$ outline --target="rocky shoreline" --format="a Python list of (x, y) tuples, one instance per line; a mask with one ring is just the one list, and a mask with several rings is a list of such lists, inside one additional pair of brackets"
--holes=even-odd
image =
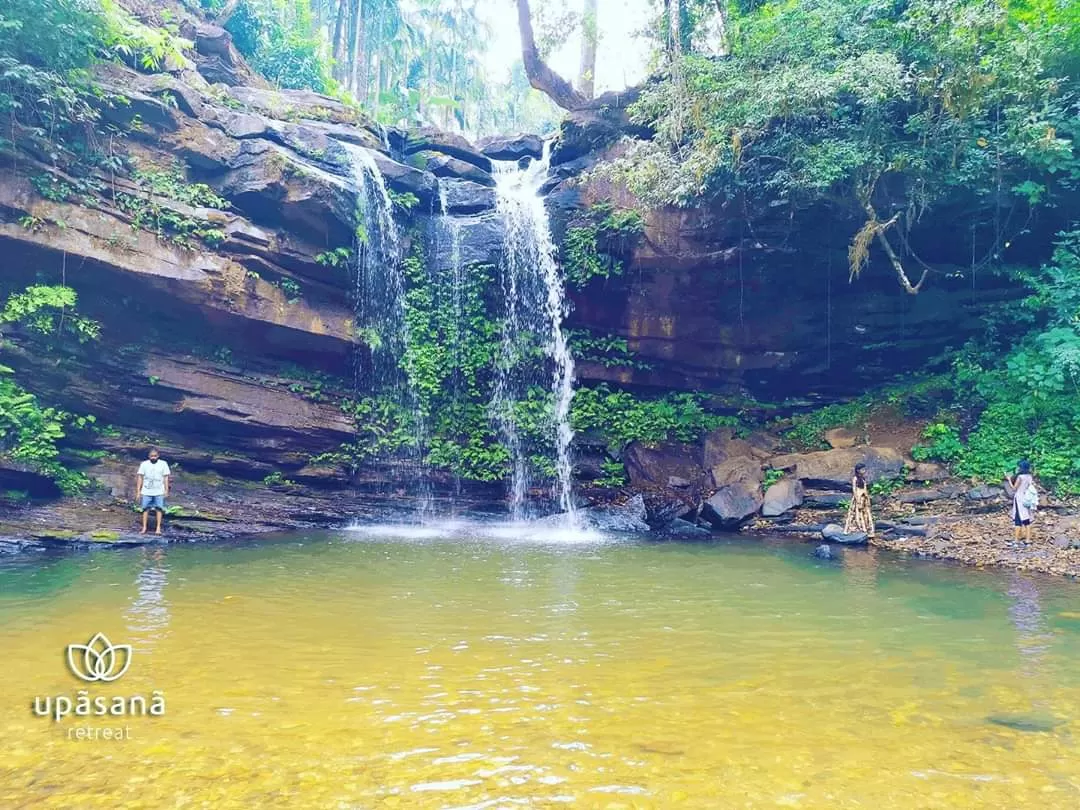
[[(843, 522), (847, 499), (840, 483), (828, 484), (827, 467), (852, 464), (852, 456), (872, 461), (892, 458), (886, 448), (858, 447), (798, 455), (773, 455), (763, 450), (754, 464), (745, 457), (725, 457), (708, 475), (719, 487), (696, 481), (702, 488), (693, 493), (685, 478), (667, 475), (664, 487), (648, 483), (676, 458), (657, 446), (630, 448), (627, 465), (633, 482), (613, 499), (586, 487), (594, 503), (581, 513), (588, 524), (611, 531), (640, 532), (658, 540), (701, 541), (738, 531), (747, 536), (778, 537), (833, 547), (869, 545), (913, 557), (953, 561), (979, 567), (1000, 567), (1059, 576), (1080, 577), (1080, 507), (1048, 496), (1037, 515), (1032, 542), (1014, 541), (1007, 497), (1002, 489), (943, 477), (931, 485), (926, 481), (874, 496), (876, 537), (822, 537)], [(376, 523), (414, 512), (416, 505), (406, 490), (323, 489), (288, 483), (274, 486), (236, 480), (189, 476), (176, 481), (163, 536), (139, 535), (139, 517), (123, 484), (86, 498), (67, 498), (0, 509), (0, 553), (188, 542), (233, 538), (300, 529), (341, 527), (355, 521)], [(437, 506), (439, 512), (495, 516), (506, 510), (495, 491), (487, 494), (473, 492)], [(761, 436), (745, 442), (719, 430), (705, 439), (713, 461), (725, 453), (768, 444)], [(786, 465), (786, 476), (764, 488), (760, 478), (767, 472), (781, 470)], [(697, 475), (685, 456), (677, 459), (684, 474)], [(907, 475), (939, 473), (923, 465), (908, 469)], [(733, 468), (746, 474), (732, 477)]]

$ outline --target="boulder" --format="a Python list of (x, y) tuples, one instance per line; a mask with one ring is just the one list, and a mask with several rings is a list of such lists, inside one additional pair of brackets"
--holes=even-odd
[(772, 434), (760, 431), (751, 434), (745, 441), (751, 446), (751, 452), (755, 458), (762, 459), (766, 459), (775, 455), (778, 447), (780, 446), (780, 439)]
[(908, 480), (914, 482), (935, 482), (947, 479), (950, 476), (948, 470), (943, 466), (939, 464), (922, 462), (914, 465), (910, 470), (907, 477)]
[(425, 208), (431, 206), (438, 198), (438, 182), (432, 174), (395, 161), (380, 152), (370, 151), (375, 163), (387, 186), (398, 192), (405, 192), (414, 194)]
[(379, 132), (379, 126), (358, 108), (347, 105), (332, 97), (308, 90), (273, 89), (251, 86), (235, 86), (228, 89), (229, 95), (235, 100), (249, 109), (280, 121), (297, 121), (304, 120), (361, 126), (375, 133)]
[(844, 533), (843, 528), (836, 524), (829, 524), (820, 532), (823, 539), (845, 545), (862, 545), (868, 543), (868, 536), (865, 532)]
[(776, 469), (794, 471), (795, 476), (809, 486), (845, 490), (849, 488), (854, 466), (860, 462), (867, 466), (867, 480), (871, 483), (878, 480), (895, 478), (901, 474), (904, 468), (904, 457), (893, 448), (863, 447), (778, 456), (769, 460), (769, 465)]
[(663, 529), (675, 520), (683, 519), (690, 520), (694, 518), (698, 510), (698, 496), (683, 489), (670, 488), (668, 489), (654, 489), (646, 490), (643, 494), (646, 511), (646, 521), (654, 530)]
[(577, 514), (583, 525), (602, 531), (636, 533), (649, 531), (650, 527), (646, 520), (646, 507), (642, 497), (639, 493), (622, 504), (612, 504), (579, 510)]
[(431, 257), (440, 271), (452, 270), (454, 260), (458, 261), (461, 268), (474, 264), (496, 264), (500, 259), (504, 250), (505, 228), (504, 221), (493, 212), (478, 215), (453, 219), (455, 226), (456, 250), (435, 250)]
[(702, 517), (716, 528), (730, 530), (737, 529), (740, 524), (758, 512), (762, 504), (762, 495), (759, 486), (746, 481), (740, 481), (722, 487), (706, 500), (702, 509)]
[(830, 560), (835, 558), (831, 548), (828, 544), (821, 544), (816, 547), (813, 553), (814, 557), (821, 559)]
[(985, 485), (980, 485), (966, 492), (964, 497), (971, 501), (988, 500), (1001, 496), (1005, 494), (1004, 490), (1000, 487), (996, 487)]
[(496, 205), (496, 197), (494, 189), (468, 180), (448, 178), (440, 181), (440, 186), (445, 197), (446, 209), (443, 213), (451, 215), (471, 215), (493, 210)]
[(194, 41), (196, 62), (199, 72), (207, 81), (232, 86), (265, 84), (263, 80), (249, 68), (233, 44), (230, 34), (223, 27), (200, 21), (195, 26), (195, 30), (185, 32), (185, 37)]
[(942, 487), (913, 490), (898, 493), (895, 498), (899, 503), (914, 504), (928, 503), (957, 497), (964, 493), (964, 488), (957, 486), (940, 486)]
[(802, 505), (804, 508), (826, 510), (833, 510), (841, 507), (850, 499), (850, 495), (837, 493), (815, 493), (811, 494), (806, 494)]
[(602, 115), (590, 110), (568, 112), (564, 118), (559, 134), (551, 150), (551, 165), (556, 166), (580, 159), (615, 142), (621, 138), (625, 131), (624, 123), (618, 115)]
[(858, 443), (859, 437), (854, 431), (844, 427), (840, 427), (826, 431), (824, 435), (825, 441), (834, 449), (846, 449), (854, 447)]
[(299, 235), (317, 244), (348, 244), (353, 239), (355, 203), (351, 182), (298, 158), (291, 150), (262, 139), (242, 141), (240, 152), (232, 161), (232, 169), (213, 182), (216, 191), (229, 198), (235, 208), (257, 223), (279, 228)]
[(749, 457), (740, 456), (730, 458), (710, 468), (710, 476), (714, 487), (719, 488), (735, 484), (742, 483), (748, 486), (760, 488), (763, 477), (763, 472), (759, 461)]
[(425, 151), (439, 152), (469, 163), (486, 172), (490, 173), (493, 167), (490, 158), (482, 154), (463, 136), (453, 133), (446, 132), (433, 128), (424, 128), (407, 132), (405, 138), (402, 151), (407, 155)]
[(472, 164), (454, 157), (430, 151), (425, 151), (416, 154), (410, 160), (414, 165), (421, 166), (439, 178), (453, 178), (467, 180), (494, 188), (495, 182), (493, 175)]
[(706, 473), (701, 464), (701, 451), (692, 445), (674, 442), (667, 442), (651, 445), (637, 441), (629, 443), (624, 452), (623, 458), (631, 485), (640, 488), (658, 487), (667, 488), (669, 479), (673, 476), (687, 480), (694, 486), (699, 488), (706, 482)]
[(750, 443), (744, 440), (735, 438), (733, 428), (721, 428), (708, 433), (703, 442), (703, 463), (706, 468), (711, 468), (735, 457), (754, 457), (754, 450)]
[(498, 136), (481, 139), (478, 144), (481, 153), (492, 160), (505, 161), (518, 161), (525, 157), (537, 159), (542, 158), (543, 146), (543, 141), (538, 135), (530, 134), (520, 134), (518, 135)]
[(765, 492), (762, 508), (762, 515), (768, 517), (778, 516), (796, 507), (801, 506), (804, 500), (804, 489), (800, 480), (793, 478), (786, 478), (772, 484)]

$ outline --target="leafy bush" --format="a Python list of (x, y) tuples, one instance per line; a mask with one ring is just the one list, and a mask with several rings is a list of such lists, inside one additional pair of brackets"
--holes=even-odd
[(916, 445), (911, 450), (911, 456), (916, 461), (936, 461), (951, 463), (960, 459), (964, 451), (964, 447), (957, 430), (953, 425), (940, 422), (935, 422), (927, 425), (922, 436), (930, 442), (926, 445)]
[(608, 278), (622, 274), (624, 267), (624, 257), (629, 255), (644, 227), (640, 214), (632, 210), (616, 210), (609, 204), (599, 203), (590, 207), (578, 223), (567, 230), (561, 249), (562, 262), (567, 282), (581, 288), (594, 278)]
[(618, 450), (633, 441), (656, 442), (667, 440), (694, 441), (706, 432), (721, 426), (736, 426), (737, 419), (708, 413), (703, 407), (701, 397), (690, 393), (672, 394), (658, 399), (641, 399), (627, 392), (610, 390), (605, 384), (592, 388), (582, 388), (576, 392), (571, 409), (571, 422), (575, 430), (591, 432), (604, 438), (612, 449)]
[(839, 427), (854, 428), (861, 427), (865, 423), (876, 400), (873, 395), (867, 395), (851, 402), (832, 404), (792, 418), (792, 427), (785, 432), (784, 436), (800, 450), (814, 450), (829, 448), (824, 438), (825, 431)]
[[(959, 472), (988, 480), (997, 480), (1024, 458), (1031, 460), (1040, 478), (1062, 493), (1080, 493), (1080, 293), (1080, 231), (1061, 233), (1050, 265), (1014, 272), (1032, 291), (1023, 302), (1022, 309), (1035, 316), (1035, 326), (1013, 346), (1002, 363), (995, 352), (972, 345), (955, 366), (955, 383), (961, 405), (979, 414), (957, 466)], [(1015, 317), (1021, 324), (1031, 324), (1023, 310)]]
[(65, 286), (36, 285), (9, 297), (0, 313), (0, 325), (7, 323), (22, 324), (32, 331), (42, 335), (51, 336), (63, 332), (74, 337), (81, 343), (99, 338), (100, 324), (96, 321), (79, 316), (74, 311), (77, 301), (75, 290)]

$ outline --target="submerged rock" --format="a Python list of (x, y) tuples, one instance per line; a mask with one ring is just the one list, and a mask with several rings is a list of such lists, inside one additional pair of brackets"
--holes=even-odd
[(821, 544), (814, 549), (813, 556), (817, 558), (828, 560), (834, 559), (834, 555), (831, 548), (828, 544)]
[(706, 538), (712, 536), (712, 532), (706, 528), (684, 519), (676, 518), (667, 525), (663, 530), (663, 534), (667, 536), (686, 538)]
[(986, 717), (988, 723), (1026, 732), (1049, 732), (1060, 726), (1066, 724), (1066, 720), (1048, 715), (1034, 714), (993, 714)]
[(822, 529), (821, 534), (823, 539), (845, 545), (862, 545), (868, 543), (868, 535), (864, 532), (845, 533), (842, 527), (836, 524), (828, 524)]

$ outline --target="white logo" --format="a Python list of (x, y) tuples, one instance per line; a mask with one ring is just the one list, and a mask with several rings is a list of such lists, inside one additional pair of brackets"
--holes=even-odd
[(99, 632), (85, 645), (71, 643), (67, 648), (67, 660), (70, 670), (80, 679), (90, 682), (100, 681), (105, 682), (115, 681), (125, 674), (131, 662), (132, 652), (132, 645), (113, 645), (104, 634)]

